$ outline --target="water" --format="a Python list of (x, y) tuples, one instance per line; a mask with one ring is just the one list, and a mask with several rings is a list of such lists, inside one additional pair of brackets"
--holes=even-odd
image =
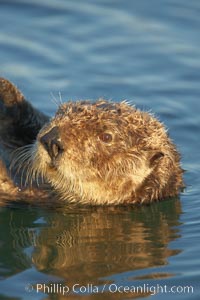
[[(199, 198), (200, 182), (199, 176), (200, 156), (199, 152), (200, 108), (199, 102), (200, 90), (200, 2), (193, 0), (143, 0), (139, 1), (119, 0), (56, 0), (0, 0), (0, 74), (14, 82), (34, 105), (51, 116), (57, 108), (52, 98), (59, 99), (60, 93), (64, 101), (70, 99), (96, 99), (100, 97), (116, 100), (129, 99), (141, 109), (152, 110), (167, 126), (171, 135), (181, 152), (187, 188), (180, 198), (141, 208), (95, 208), (69, 209), (60, 211), (22, 206), (4, 207), (0, 208), (0, 299), (147, 299), (199, 299), (200, 289), (200, 262), (199, 258), (200, 244), (200, 202)], [(133, 291), (133, 287), (143, 287), (139, 294)], [(65, 297), (61, 295), (63, 287), (67, 288)], [(160, 292), (153, 296), (155, 287)], [(173, 285), (176, 290), (170, 290)], [(185, 286), (192, 288), (188, 291)], [(168, 293), (164, 291), (165, 285)]]

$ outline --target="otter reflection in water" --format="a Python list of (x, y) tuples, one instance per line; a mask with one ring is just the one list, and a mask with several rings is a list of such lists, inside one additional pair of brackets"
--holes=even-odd
[[(54, 118), (49, 121), (47, 117), (35, 109), (26, 101), (21, 93), (8, 80), (0, 79), (0, 142), (1, 168), (4, 170), (0, 178), (0, 190), (2, 194), (12, 194), (13, 198), (23, 198), (32, 201), (33, 197), (44, 199), (51, 195), (51, 190), (47, 191), (40, 185), (40, 180), (43, 179), (50, 183), (55, 191), (54, 197), (68, 202), (97, 205), (107, 204), (111, 205), (133, 203), (148, 203), (168, 197), (172, 197), (178, 194), (183, 185), (179, 154), (169, 137), (163, 125), (158, 120), (148, 113), (138, 110), (124, 102), (117, 103), (100, 100), (96, 102), (84, 101), (72, 102), (61, 104)], [(36, 190), (30, 189), (19, 192), (12, 180), (6, 173), (6, 166), (10, 165), (12, 152), (14, 157), (12, 164), (30, 186), (34, 186), (35, 181), (41, 187)]]
[[(13, 255), (9, 260), (11, 269), (15, 273), (29, 269), (33, 266), (32, 270), (33, 274), (24, 279), (36, 288), (35, 283), (45, 283), (50, 285), (53, 281), (52, 276), (57, 277), (57, 281), (72, 288), (75, 283), (85, 287), (90, 283), (101, 288), (104, 283), (113, 283), (118, 284), (119, 279), (121, 285), (142, 285), (154, 280), (156, 286), (158, 279), (162, 279), (161, 285), (166, 283), (167, 278), (175, 275), (168, 272), (165, 267), (168, 263), (168, 257), (179, 254), (179, 249), (170, 248), (169, 243), (180, 236), (178, 225), (181, 211), (179, 200), (161, 202), (155, 205), (136, 208), (126, 207), (106, 207), (81, 208), (73, 210), (70, 208), (64, 212), (60, 211), (34, 210), (22, 215), (19, 219), (19, 210), (7, 210), (7, 214), (11, 214), (5, 219), (9, 224), (6, 235), (1, 233), (1, 252), (5, 253), (7, 245), (10, 250), (9, 255)], [(105, 292), (106, 299), (118, 299), (118, 296), (124, 299), (127, 294), (121, 294)], [(2, 260), (2, 267), (8, 268)], [(130, 298), (138, 296), (131, 293)], [(38, 281), (43, 273), (42, 282)], [(89, 295), (85, 295), (86, 299), (90, 299)], [(17, 271), (12, 267), (17, 265)], [(74, 298), (68, 294), (69, 299)]]

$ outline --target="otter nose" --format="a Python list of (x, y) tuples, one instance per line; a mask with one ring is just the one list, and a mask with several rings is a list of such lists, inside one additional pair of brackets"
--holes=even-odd
[(64, 149), (60, 141), (58, 140), (60, 140), (58, 127), (56, 126), (57, 127), (53, 127), (50, 131), (43, 135), (40, 139), (40, 141), (44, 147), (47, 151), (52, 160), (58, 157), (58, 155), (62, 153)]

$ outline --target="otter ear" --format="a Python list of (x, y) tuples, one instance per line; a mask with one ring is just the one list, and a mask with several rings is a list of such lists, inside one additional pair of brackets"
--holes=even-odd
[(149, 159), (150, 167), (152, 167), (156, 165), (164, 156), (163, 152), (155, 151), (151, 151), (150, 154)]

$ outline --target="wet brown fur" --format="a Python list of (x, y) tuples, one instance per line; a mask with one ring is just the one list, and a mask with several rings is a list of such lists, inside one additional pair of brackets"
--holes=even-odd
[[(39, 175), (49, 182), (57, 190), (61, 200), (85, 204), (101, 205), (106, 204), (110, 205), (130, 203), (148, 203), (177, 195), (183, 186), (182, 171), (180, 164), (180, 156), (175, 146), (169, 137), (162, 123), (157, 120), (153, 115), (139, 110), (125, 102), (115, 103), (101, 99), (95, 102), (83, 101), (65, 103), (60, 106), (54, 118), (47, 122), (47, 117), (32, 108), (31, 113), (36, 119), (32, 118), (32, 129), (40, 128), (36, 141), (27, 155), (30, 164), (27, 171), (28, 178), (39, 180)], [(52, 159), (41, 141), (43, 136), (53, 129), (57, 128), (58, 134), (57, 138), (62, 146), (62, 152)], [(105, 134), (111, 135), (111, 140), (106, 141), (101, 138)], [(37, 127), (34, 123), (37, 119)]]

